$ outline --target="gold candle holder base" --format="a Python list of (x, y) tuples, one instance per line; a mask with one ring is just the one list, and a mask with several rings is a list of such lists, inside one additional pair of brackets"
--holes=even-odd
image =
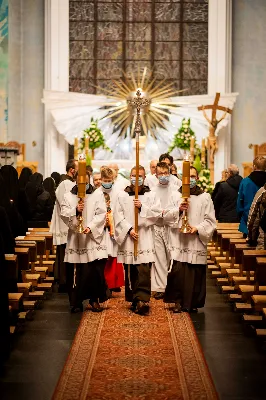
[[(186, 234), (191, 233), (192, 229), (192, 228), (189, 223), (188, 218), (188, 212), (186, 209), (184, 212), (183, 210), (182, 225), (180, 229), (180, 233), (182, 233)], [(184, 203), (187, 203), (188, 205), (188, 199), (186, 198), (184, 198)]]
[(83, 234), (84, 229), (83, 222), (83, 218), (82, 214), (79, 214), (77, 217), (78, 222), (78, 226), (77, 227), (76, 232), (81, 234), (82, 232)]
[(180, 229), (180, 232), (186, 234), (191, 233), (192, 228), (191, 227), (189, 224), (187, 213), (187, 211), (185, 211), (183, 216), (182, 219), (182, 225)]

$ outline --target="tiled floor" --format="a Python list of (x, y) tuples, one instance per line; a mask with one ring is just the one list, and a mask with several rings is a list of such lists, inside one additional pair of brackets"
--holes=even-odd
[[(13, 346), (10, 358), (4, 367), (0, 379), (0, 400), (50, 400), (65, 361), (80, 320), (81, 314), (73, 315), (69, 313), (67, 296), (63, 294), (53, 294), (52, 299), (44, 301), (43, 309), (37, 311), (33, 321), (28, 321), (24, 333), (19, 334)], [(230, 306), (224, 302), (223, 296), (219, 294), (212, 280), (208, 279), (208, 291), (206, 308), (197, 314), (192, 314), (192, 318), (208, 364), (221, 400), (261, 400), (266, 398), (266, 394), (263, 390), (266, 380), (266, 356), (259, 353), (256, 347), (254, 339), (244, 336), (239, 317), (230, 310)]]

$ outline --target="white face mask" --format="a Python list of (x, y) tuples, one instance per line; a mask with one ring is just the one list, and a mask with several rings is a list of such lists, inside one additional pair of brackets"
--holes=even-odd
[[(136, 177), (131, 177), (131, 178), (130, 180), (132, 185), (135, 186), (136, 184)], [(138, 180), (138, 185), (141, 186), (143, 185), (143, 181), (144, 182), (142, 177), (139, 177)]]

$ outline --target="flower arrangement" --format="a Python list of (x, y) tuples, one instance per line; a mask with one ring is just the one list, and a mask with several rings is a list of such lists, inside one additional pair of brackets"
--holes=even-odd
[(211, 184), (210, 175), (210, 170), (208, 169), (203, 169), (200, 174), (199, 179), (197, 185), (202, 188), (201, 189), (210, 194), (213, 192), (214, 188), (215, 187)]
[(193, 130), (190, 127), (190, 118), (188, 119), (183, 118), (181, 127), (180, 127), (178, 131), (175, 135), (172, 143), (168, 150), (169, 153), (172, 152), (175, 148), (179, 148), (184, 150), (188, 150), (190, 149), (190, 145), (191, 139), (193, 136), (195, 139), (195, 134)]
[(82, 151), (84, 150), (85, 146), (85, 141), (87, 137), (89, 141), (88, 144), (89, 149), (92, 150), (93, 153), (95, 149), (102, 147), (105, 150), (111, 151), (111, 149), (106, 145), (104, 136), (101, 130), (98, 126), (98, 120), (93, 120), (95, 119), (91, 118), (91, 123), (89, 128), (84, 130), (84, 134), (80, 142), (81, 146), (80, 146)]

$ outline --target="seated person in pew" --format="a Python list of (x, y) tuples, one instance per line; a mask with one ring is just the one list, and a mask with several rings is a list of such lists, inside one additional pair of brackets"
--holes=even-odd
[(266, 183), (264, 187), (259, 190), (256, 194), (250, 210), (248, 221), (248, 244), (255, 246), (257, 250), (266, 250), (266, 191)]
[[(182, 187), (177, 194), (177, 202), (176, 207), (167, 209), (163, 212), (163, 216), (166, 223), (171, 223), (169, 235), (169, 245), (171, 260), (170, 270), (168, 275), (166, 291), (165, 292), (164, 301), (168, 303), (176, 303), (173, 312), (189, 312), (196, 311), (197, 308), (204, 307), (206, 294), (206, 275), (207, 253), (207, 245), (211, 238), (216, 227), (216, 223), (214, 207), (210, 195), (197, 186), (198, 174), (196, 168), (190, 167), (190, 195), (189, 204), (183, 202), (182, 195)], [(182, 224), (182, 212), (188, 209), (188, 218), (192, 229), (190, 233), (181, 233), (180, 228)]]
[(9, 310), (8, 293), (14, 290), (17, 292), (16, 282), (12, 282), (12, 286), (8, 280), (7, 271), (7, 267), (5, 259), (5, 254), (14, 254), (14, 248), (15, 242), (12, 234), (10, 225), (7, 214), (4, 208), (0, 206), (0, 264), (1, 268), (0, 279), (0, 313), (1, 317), (0, 332), (0, 364), (5, 361), (9, 354), (10, 348), (10, 335), (9, 328), (10, 324), (9, 319)]
[(242, 232), (244, 237), (247, 237), (248, 233), (248, 229), (247, 225), (248, 221), (248, 217), (251, 205), (256, 193), (259, 189), (265, 185), (266, 181), (266, 158), (259, 156), (253, 160), (253, 172), (247, 177), (242, 180), (239, 189), (238, 197), (237, 202), (237, 211), (241, 219), (240, 220), (239, 231)]

